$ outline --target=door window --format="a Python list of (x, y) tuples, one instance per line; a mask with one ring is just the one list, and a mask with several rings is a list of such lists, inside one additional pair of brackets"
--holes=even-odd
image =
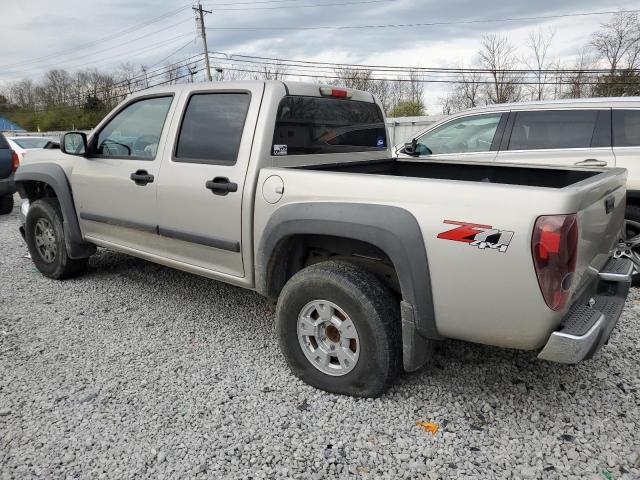
[(614, 147), (635, 147), (640, 146), (640, 110), (613, 110), (613, 143)]
[(496, 114), (487, 114), (464, 117), (454, 120), (434, 129), (417, 139), (416, 153), (421, 154), (429, 153), (429, 149), (434, 154), (485, 152), (490, 151), (491, 144), (502, 115), (500, 112)]
[(568, 110), (562, 111), (558, 110), (548, 111), (541, 110), (539, 111), (517, 112), (507, 150), (567, 149), (572, 148), (593, 148), (603, 146), (610, 146), (605, 139), (607, 121), (606, 116), (608, 112), (595, 110)]
[(186, 108), (179, 134), (174, 161), (182, 162), (220, 164), (235, 164), (239, 149), (245, 121), (250, 102), (250, 93), (205, 93), (192, 95)]
[(112, 118), (104, 128), (99, 132), (93, 153), (98, 156), (102, 156), (151, 160), (155, 158), (163, 127), (172, 100), (171, 96), (141, 99), (130, 104)]

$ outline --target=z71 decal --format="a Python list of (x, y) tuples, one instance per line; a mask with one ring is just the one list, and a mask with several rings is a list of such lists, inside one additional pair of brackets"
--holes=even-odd
[(492, 249), (501, 252), (506, 252), (515, 232), (504, 230), (499, 230), (487, 225), (476, 224), (449, 220), (444, 220), (444, 224), (457, 225), (456, 227), (438, 234), (436, 238), (467, 243), (472, 246), (482, 249)]

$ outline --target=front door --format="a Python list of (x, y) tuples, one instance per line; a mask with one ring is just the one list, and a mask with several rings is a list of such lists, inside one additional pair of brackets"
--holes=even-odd
[(194, 265), (212, 271), (237, 277), (244, 277), (242, 254), (242, 204), (244, 185), (264, 85), (236, 88), (230, 83), (225, 90), (197, 91), (182, 100), (182, 118), (176, 118), (170, 158), (163, 164), (158, 185), (158, 222), (160, 236), (163, 240), (163, 255), (178, 262)]
[(77, 161), (71, 176), (72, 188), (82, 230), (85, 237), (146, 252), (157, 236), (157, 216), (156, 193), (159, 171), (166, 140), (163, 131), (173, 100), (172, 94), (134, 100), (115, 113), (90, 139), (88, 149), (88, 158)]
[(495, 159), (497, 152), (496, 134), (499, 130), (501, 120), (506, 113), (497, 112), (493, 113), (471, 115), (455, 118), (448, 122), (436, 127), (417, 137), (416, 154), (422, 159), (447, 161), (458, 160), (481, 162), (489, 162)]

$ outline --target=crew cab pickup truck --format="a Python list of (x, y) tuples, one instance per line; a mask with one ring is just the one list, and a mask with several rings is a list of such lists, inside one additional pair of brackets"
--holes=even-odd
[(16, 152), (12, 150), (6, 138), (0, 132), (0, 214), (8, 214), (13, 210), (14, 204), (14, 195), (16, 191), (14, 180), (14, 174), (19, 164), (19, 160)]
[(626, 170), (420, 161), (392, 157), (379, 102), (367, 92), (293, 82), (257, 81), (182, 85), (149, 89), (128, 98), (103, 120), (89, 136), (75, 131), (64, 135), (60, 151), (41, 152), (20, 166), (15, 177), (22, 200), (22, 231), (35, 265), (45, 276), (60, 280), (83, 272), (97, 245), (256, 291), (277, 303), (275, 324), (281, 348), (294, 374), (309, 384), (331, 392), (361, 396), (381, 395), (401, 370), (414, 371), (426, 364), (436, 341), (446, 338), (535, 351), (542, 360), (572, 363), (591, 357), (608, 339), (624, 307), (633, 267), (629, 259), (617, 258), (615, 248), (625, 212)]

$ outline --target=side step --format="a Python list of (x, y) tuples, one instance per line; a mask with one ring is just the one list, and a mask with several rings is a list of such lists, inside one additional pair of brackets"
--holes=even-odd
[(634, 267), (633, 262), (628, 258), (615, 258), (611, 257), (599, 273), (600, 278), (607, 281), (616, 282), (629, 282), (632, 278)]

